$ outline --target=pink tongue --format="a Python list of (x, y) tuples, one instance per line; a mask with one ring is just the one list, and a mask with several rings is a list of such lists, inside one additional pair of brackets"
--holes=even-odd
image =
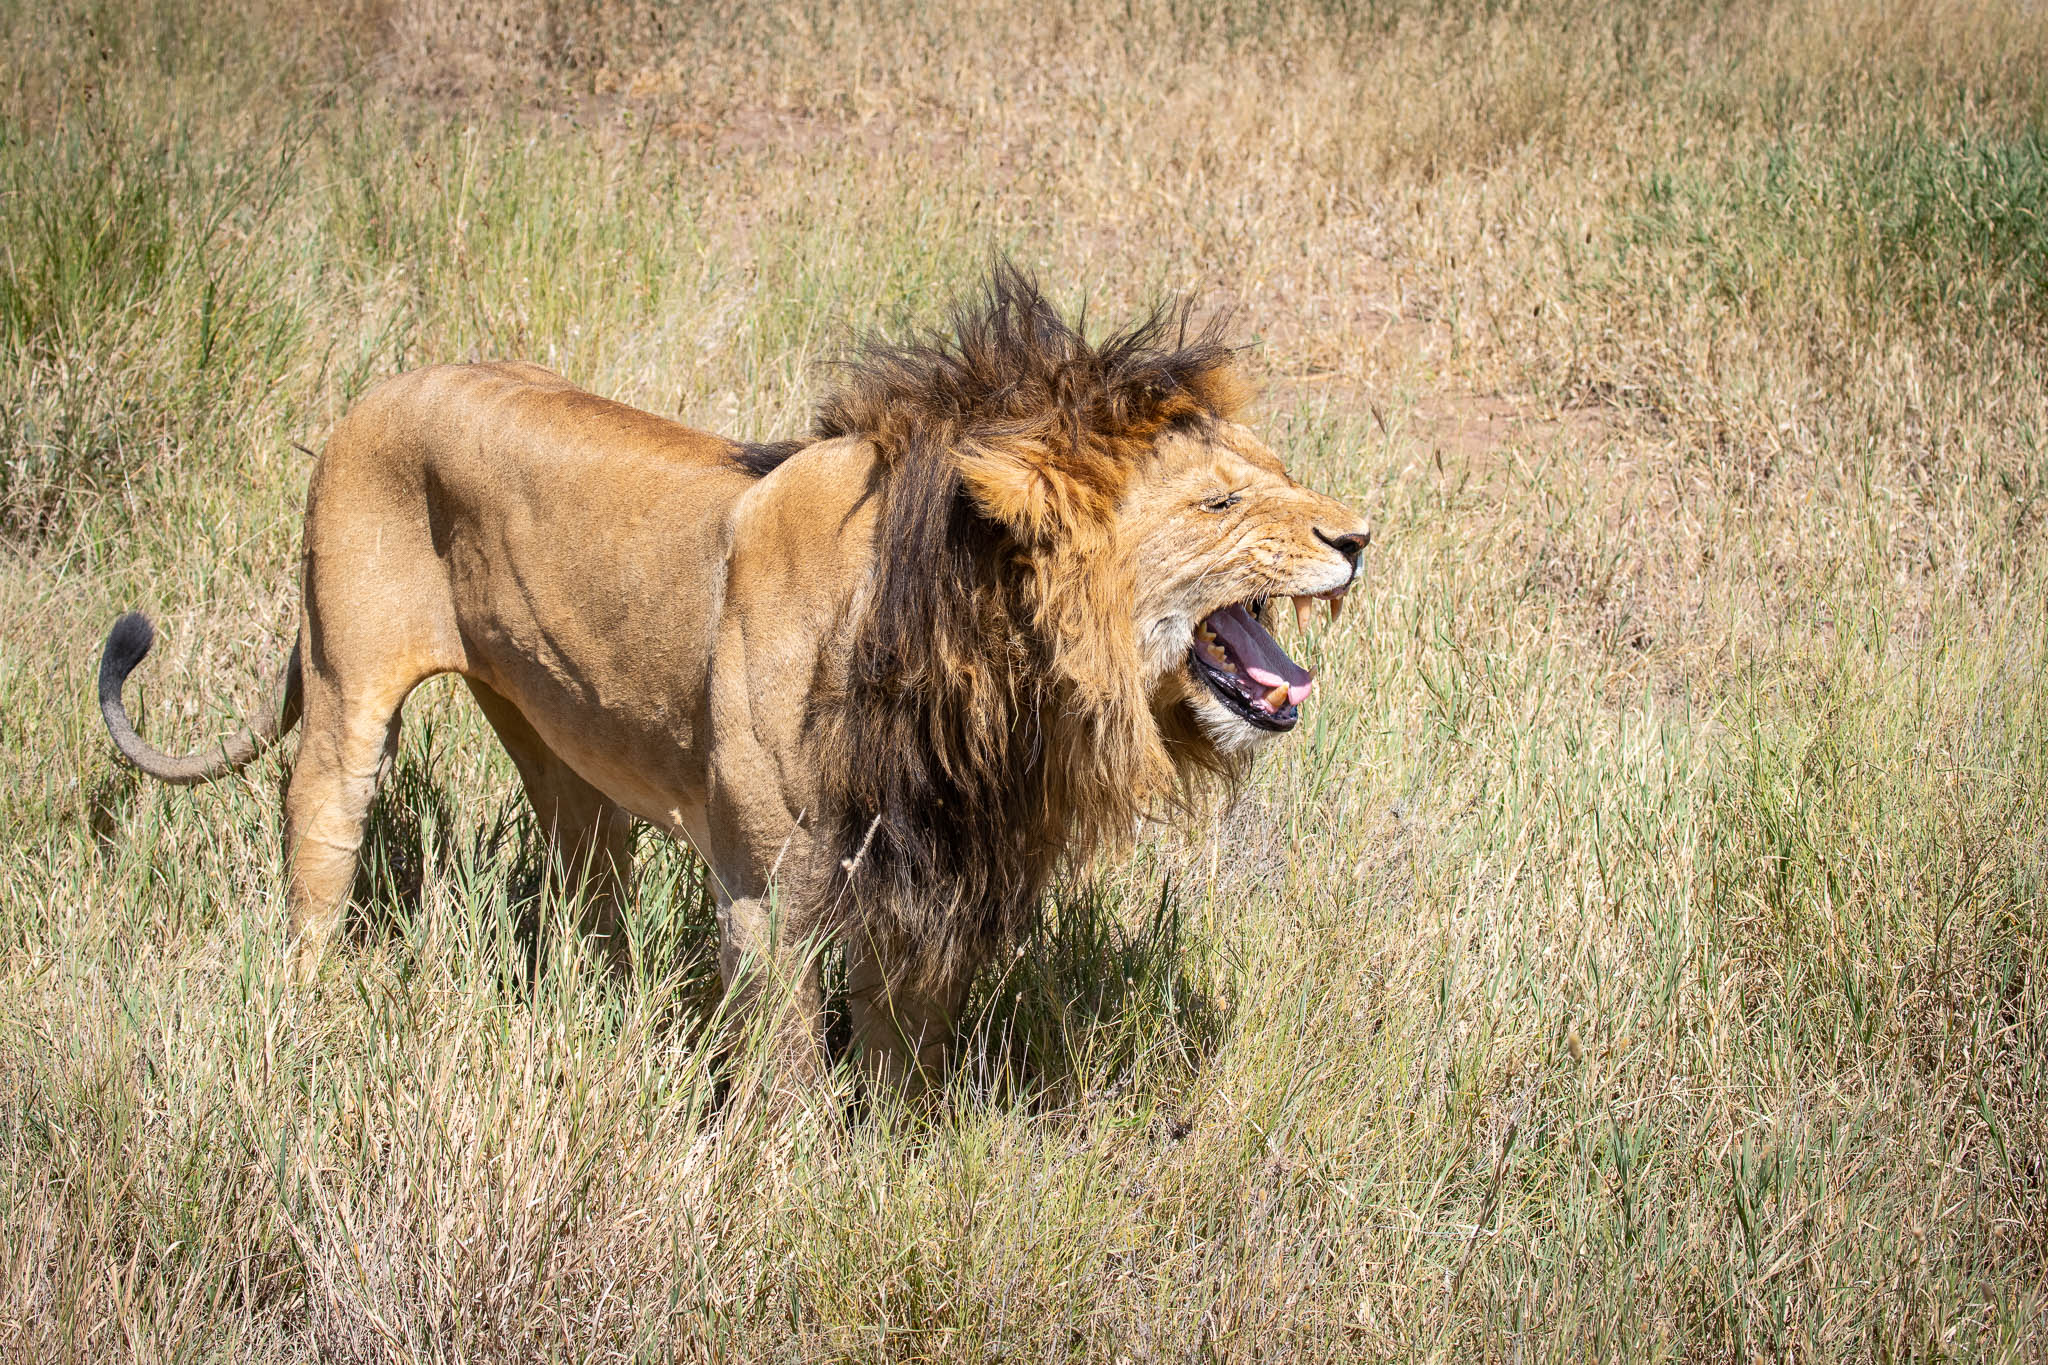
[(1313, 685), (1313, 674), (1294, 662), (1262, 626), (1241, 606), (1235, 605), (1212, 613), (1207, 622), (1248, 677), (1267, 687), (1287, 686), (1290, 703), (1298, 705), (1309, 695)]

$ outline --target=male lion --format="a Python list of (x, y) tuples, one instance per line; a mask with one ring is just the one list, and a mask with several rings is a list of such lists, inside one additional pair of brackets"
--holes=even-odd
[(140, 740), (123, 710), (120, 688), (153, 641), (145, 618), (123, 615), (107, 638), (99, 701), (122, 755), (170, 783), (204, 782), (240, 766), (301, 717), (305, 729), (286, 801), (293, 959), (302, 980), (315, 973), (349, 891), (367, 810), (411, 689), (436, 673), (460, 673), (513, 758), (560, 868), (579, 884), (591, 928), (618, 952), (629, 821), (638, 818), (684, 838), (706, 859), (717, 899), (724, 981), (783, 985), (789, 1043), (810, 1063), (820, 1051), (815, 937), (835, 934), (847, 949), (854, 1042), (877, 1078), (920, 1085), (939, 1069), (974, 968), (1024, 926), (1055, 863), (1130, 836), (1139, 816), (1175, 803), (1199, 775), (1235, 776), (1257, 744), (1294, 726), (1313, 681), (1265, 629), (1275, 600), (1342, 599), (1370, 533), (1357, 512), (1295, 483), (1269, 449), (1233, 418), (1244, 396), (1230, 349), (1163, 314), (1092, 346), (1016, 271), (1001, 268), (948, 335), (905, 347), (867, 346), (802, 442), (746, 447), (595, 396), (531, 364), (432, 367), (382, 382), (339, 423), (312, 476), (304, 539), (302, 626), (272, 715), (206, 754), (174, 759)]

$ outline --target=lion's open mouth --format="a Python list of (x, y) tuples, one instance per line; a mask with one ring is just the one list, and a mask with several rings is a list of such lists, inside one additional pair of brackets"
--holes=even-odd
[(1290, 730), (1300, 718), (1298, 708), (1314, 688), (1314, 673), (1293, 661), (1256, 618), (1257, 605), (1235, 604), (1212, 613), (1197, 626), (1189, 657), (1192, 671), (1234, 712), (1255, 726), (1271, 730)]

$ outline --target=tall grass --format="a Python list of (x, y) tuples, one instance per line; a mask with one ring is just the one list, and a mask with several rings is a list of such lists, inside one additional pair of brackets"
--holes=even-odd
[[(1731, 5), (1136, 0), (1111, 17), (1069, 4), (371, 4), (307, 16), (257, 0), (174, 0), (141, 6), (6, 7), (0, 100), (0, 1271), (0, 1355), (24, 1359), (2034, 1359), (2044, 1311), (2048, 728), (2043, 367), (2048, 21), (2018, 0), (1747, 0)], [(852, 334), (927, 324), (1001, 252), (1103, 326), (1174, 290), (1232, 314), (1267, 390), (1258, 419), (1304, 478), (1373, 507), (1379, 535), (1349, 616), (1300, 643), (1325, 685), (1236, 805), (1063, 881), (1031, 937), (976, 984), (949, 1102), (934, 1116), (865, 1103), (837, 1077), (805, 1114), (753, 1103), (758, 1057), (719, 1051), (712, 927), (695, 863), (643, 837), (631, 981), (606, 980), (541, 872), (515, 779), (458, 688), (424, 688), (377, 813), (338, 970), (304, 993), (281, 973), (280, 757), (199, 793), (144, 786), (113, 767), (88, 700), (97, 638), (118, 609), (152, 610), (165, 639), (139, 683), (144, 730), (173, 748), (214, 734), (259, 697), (289, 634), (308, 448), (366, 385), (405, 366), (495, 354), (536, 359), (602, 391), (738, 436), (793, 432)]]

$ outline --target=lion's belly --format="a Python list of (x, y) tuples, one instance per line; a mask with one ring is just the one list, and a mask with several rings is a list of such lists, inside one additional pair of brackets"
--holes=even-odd
[[(706, 801), (704, 738), (710, 645), (724, 574), (723, 527), (733, 498), (753, 482), (724, 463), (726, 443), (573, 391), (567, 400), (514, 385), (421, 445), (419, 486), (461, 641), (462, 671), (515, 706), (550, 750), (586, 781), (634, 815), (673, 830)], [(475, 383), (501, 383), (485, 373)]]
[(513, 703), (555, 755), (607, 797), (641, 819), (673, 829), (704, 804), (707, 782), (706, 728), (707, 654), (695, 633), (678, 630), (671, 615), (627, 592), (573, 593), (574, 600), (538, 601), (520, 585), (497, 581), (486, 588), (471, 576), (455, 592), (468, 663), (467, 673)]

